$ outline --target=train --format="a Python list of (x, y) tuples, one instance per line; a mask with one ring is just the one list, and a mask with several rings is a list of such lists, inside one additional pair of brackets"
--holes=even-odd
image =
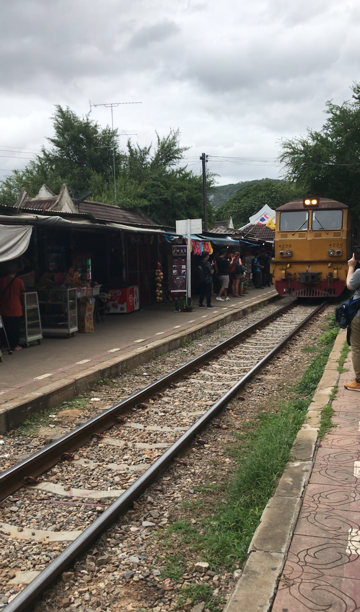
[(276, 291), (282, 296), (292, 296), (300, 298), (335, 297), (340, 296), (346, 286), (347, 262), (353, 253), (355, 240), (352, 215), (348, 206), (336, 200), (314, 197), (308, 197), (301, 200), (294, 200), (279, 207), (276, 211), (275, 252), (272, 264), (273, 279)]

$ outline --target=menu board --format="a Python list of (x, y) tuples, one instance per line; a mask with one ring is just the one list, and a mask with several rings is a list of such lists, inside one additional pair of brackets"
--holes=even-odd
[(172, 267), (171, 290), (173, 292), (186, 292), (187, 266), (187, 245), (172, 245)]

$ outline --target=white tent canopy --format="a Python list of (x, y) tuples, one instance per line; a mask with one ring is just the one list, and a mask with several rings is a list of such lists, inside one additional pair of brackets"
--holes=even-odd
[(266, 204), (261, 208), (259, 212), (249, 218), (249, 223), (252, 224), (266, 224), (266, 223), (270, 218), (274, 218), (275, 216), (275, 211), (273, 210)]
[(28, 248), (32, 232), (32, 226), (16, 226), (0, 225), (0, 262), (12, 260), (21, 256)]

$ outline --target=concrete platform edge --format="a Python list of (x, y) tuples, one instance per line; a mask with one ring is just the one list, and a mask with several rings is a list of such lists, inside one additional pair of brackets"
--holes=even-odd
[(217, 316), (207, 323), (195, 324), (189, 328), (170, 335), (165, 338), (150, 342), (143, 346), (135, 345), (129, 349), (122, 351), (120, 355), (108, 359), (72, 375), (68, 370), (63, 379), (51, 382), (37, 391), (26, 393), (18, 400), (9, 401), (0, 406), (0, 434), (3, 434), (19, 426), (33, 414), (53, 408), (65, 401), (69, 401), (78, 395), (87, 391), (101, 378), (111, 378), (132, 370), (141, 365), (150, 361), (156, 357), (181, 347), (181, 342), (184, 338), (195, 339), (200, 335), (206, 335), (227, 324), (237, 320), (267, 304), (279, 299), (279, 295), (272, 295), (235, 310)]
[(262, 515), (260, 523), (253, 537), (248, 550), (248, 556), (241, 575), (223, 612), (270, 612), (300, 510), (304, 491), (311, 474), (317, 445), (321, 411), (324, 406), (329, 402), (333, 388), (337, 385), (340, 375), (337, 369), (343, 346), (346, 339), (346, 331), (340, 330), (320, 381), (308, 410), (306, 419), (293, 444), (291, 458), (280, 480), (273, 496), (269, 501)]

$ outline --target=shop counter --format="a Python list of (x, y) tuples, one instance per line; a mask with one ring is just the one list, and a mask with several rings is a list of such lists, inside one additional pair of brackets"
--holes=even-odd
[(109, 297), (107, 299), (105, 305), (105, 310), (106, 314), (126, 314), (134, 311), (139, 310), (139, 290), (138, 286), (130, 286), (132, 287), (118, 289), (116, 288), (108, 290)]

